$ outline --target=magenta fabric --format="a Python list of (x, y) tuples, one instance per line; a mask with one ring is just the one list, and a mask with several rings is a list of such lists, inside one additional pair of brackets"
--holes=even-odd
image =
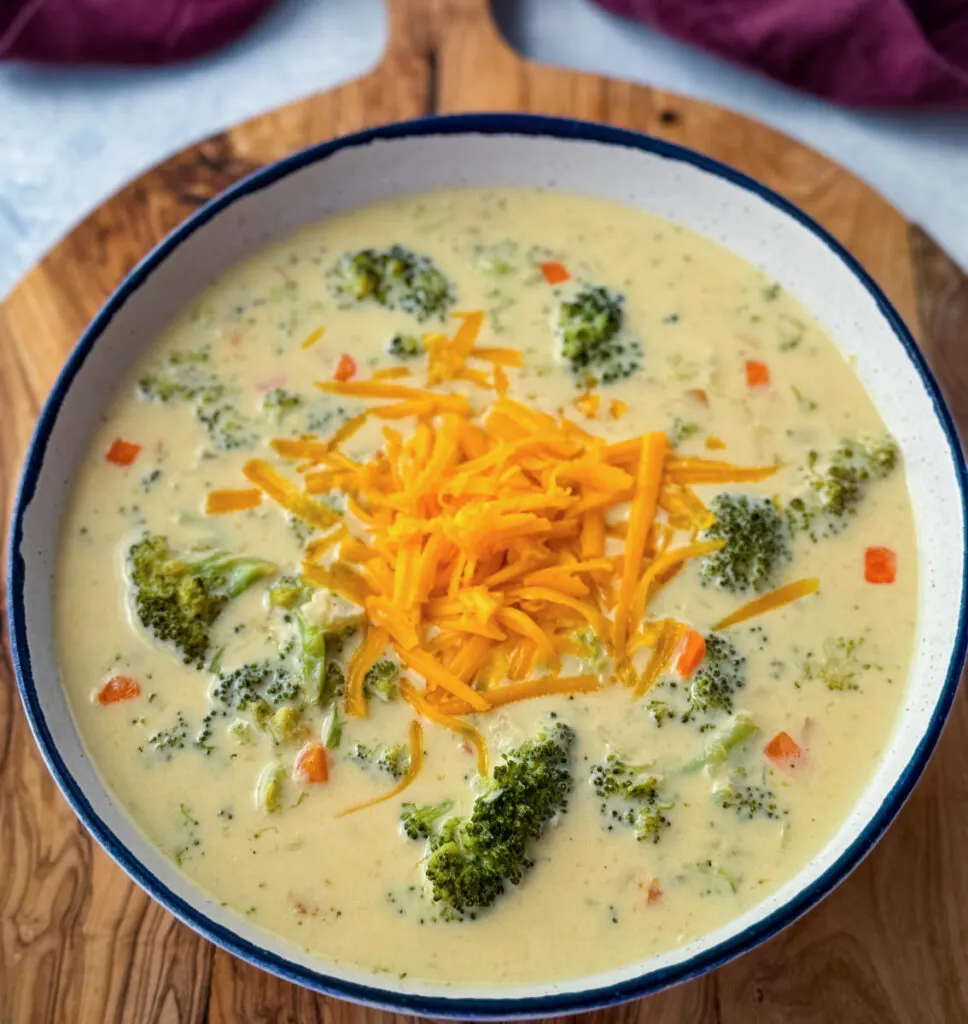
[(43, 62), (129, 64), (158, 64), (189, 58), (219, 48), (246, 30), (271, 7), (276, 0), (0, 0), (0, 58)]
[(649, 24), (673, 36), (754, 68), (791, 86), (840, 103), (863, 106), (949, 106), (968, 103), (968, 0), (712, 0), (595, 0), (611, 12)]
[[(650, 24), (671, 35), (764, 72), (788, 85), (846, 104), (873, 106), (939, 106), (968, 104), (968, 0), (614, 0), (594, 0), (612, 12)], [(0, 0), (0, 58), (68, 63), (156, 64), (190, 58), (220, 47), (248, 29), (276, 0)]]

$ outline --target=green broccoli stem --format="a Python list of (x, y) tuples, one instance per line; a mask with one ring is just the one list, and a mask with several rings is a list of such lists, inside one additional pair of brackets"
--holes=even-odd
[(759, 728), (750, 716), (740, 712), (724, 731), (712, 737), (702, 754), (688, 762), (680, 769), (683, 774), (693, 773), (709, 766), (725, 762), (731, 751), (743, 745), (759, 732)]
[(238, 596), (257, 581), (275, 572), (277, 567), (267, 560), (235, 555), (222, 551), (193, 552), (181, 557), (174, 555), (165, 537), (147, 534), (129, 550), (129, 567), (135, 607), (141, 625), (158, 640), (172, 645), (182, 656), (185, 662), (201, 668), (207, 659), (211, 645), (211, 628), (228, 601)]
[(281, 806), (283, 790), (285, 785), (286, 773), (282, 767), (274, 762), (265, 767), (258, 777), (256, 785), (256, 798), (257, 804), (269, 813), (275, 813)]
[(307, 701), (317, 706), (323, 704), (326, 686), (327, 666), (327, 643), (325, 630), (309, 622), (303, 612), (298, 610), (294, 614), (300, 641), (303, 685)]
[(436, 804), (419, 806), (410, 802), (406, 802), (401, 805), (401, 823), (405, 834), (410, 838), (416, 840), (429, 838), (442, 818), (449, 813), (453, 806), (453, 801), (446, 799)]
[(334, 703), (331, 708), (324, 723), (322, 733), (324, 746), (330, 749), (337, 749), (341, 743), (345, 720), (337, 704)]
[(277, 565), (264, 559), (248, 556), (239, 556), (224, 552), (216, 552), (199, 560), (186, 562), (192, 571), (205, 580), (209, 581), (220, 595), (228, 599), (238, 597), (259, 580), (274, 574), (277, 570)]

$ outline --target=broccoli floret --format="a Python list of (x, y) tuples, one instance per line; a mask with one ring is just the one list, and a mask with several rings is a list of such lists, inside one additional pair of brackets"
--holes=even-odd
[(184, 748), (187, 737), (188, 724), (183, 715), (179, 712), (176, 717), (175, 723), (169, 728), (160, 730), (149, 736), (149, 743), (156, 752), (169, 752), (173, 750)]
[(392, 356), (403, 359), (412, 358), (422, 355), (425, 351), (425, 347), (421, 339), (413, 335), (398, 332), (389, 340), (388, 351)]
[(653, 720), (657, 728), (661, 727), (667, 717), (671, 720), (675, 720), (676, 716), (675, 712), (670, 708), (666, 702), (658, 699), (653, 699), (646, 704), (646, 708)]
[(398, 303), (400, 308), (422, 322), (434, 317), (443, 320), (454, 301), (452, 285), (443, 274), (428, 258), (418, 256), (396, 245), (392, 250), (387, 265), (399, 295)]
[(397, 780), (403, 777), (409, 765), (409, 749), (406, 744), (386, 745), (380, 745), (376, 747), (369, 747), (361, 743), (356, 743), (350, 754), (350, 758), (363, 768), (373, 768), (387, 773)]
[(653, 773), (651, 765), (633, 765), (613, 754), (609, 754), (604, 762), (594, 765), (590, 772), (590, 781), (597, 795), (603, 799), (618, 796), (631, 800), (641, 800), (655, 798), (660, 784), (659, 778)]
[(173, 351), (164, 362), (153, 371), (140, 377), (137, 384), (138, 393), (144, 399), (170, 404), (185, 401), (203, 400), (209, 402), (217, 400), (224, 395), (224, 388), (211, 373), (209, 366), (211, 358), (208, 348), (195, 351)]
[(725, 541), (724, 547), (703, 557), (699, 568), (703, 586), (713, 586), (732, 592), (756, 591), (761, 592), (775, 585), (776, 574), (780, 566), (791, 557), (788, 530), (783, 518), (769, 499), (739, 494), (720, 494), (713, 499), (710, 507), (716, 521), (704, 532), (705, 539)]
[(266, 724), (267, 728), (275, 743), (278, 744), (297, 741), (305, 737), (307, 728), (302, 719), (302, 713), (300, 709), (289, 705), (284, 705), (276, 710)]
[[(248, 712), (257, 728), (267, 733), (276, 745), (298, 739), (305, 735), (306, 728), (302, 718), (302, 704), (296, 705), (301, 693), (301, 680), (283, 664), (272, 664), (268, 662), (252, 662), (232, 671), (219, 674), (211, 691), (212, 700), (226, 710)], [(245, 724), (240, 720), (232, 728), (241, 739)]]
[(213, 699), (230, 709), (242, 711), (246, 710), (263, 700), (262, 691), (271, 671), (267, 663), (249, 663), (231, 672), (220, 673), (212, 692)]
[(518, 257), (518, 244), (510, 240), (490, 244), (477, 243), (473, 248), (473, 262), (477, 269), (484, 274), (497, 277), (506, 276), (516, 272)]
[(610, 753), (604, 762), (593, 765), (588, 778), (596, 794), (601, 801), (600, 810), (607, 819), (633, 827), (638, 841), (658, 842), (664, 829), (672, 824), (665, 813), (675, 805), (663, 796), (663, 778), (652, 771), (652, 765), (633, 765)]
[(215, 448), (224, 451), (254, 447), (257, 437), (246, 419), (232, 402), (224, 402), (197, 405), (195, 412), (196, 418), (205, 428)]
[(388, 659), (382, 659), (374, 664), (366, 673), (364, 679), (364, 689), (367, 696), (377, 698), (386, 703), (395, 700), (399, 694), (398, 682), (400, 674), (400, 668), (396, 663)]
[(206, 430), (214, 446), (221, 450), (251, 447), (258, 441), (258, 435), (237, 408), (238, 393), (227, 387), (210, 369), (210, 354), (206, 348), (195, 352), (173, 352), (163, 364), (139, 378), (137, 389), (142, 399), (171, 405), (185, 403), (193, 406), (196, 419)]
[(714, 801), (725, 810), (735, 810), (736, 815), (745, 820), (760, 818), (776, 820), (786, 816), (787, 811), (779, 807), (775, 794), (768, 788), (746, 784), (740, 775), (728, 785), (714, 791), (713, 796)]
[(690, 421), (684, 421), (679, 417), (675, 417), (668, 433), (669, 443), (672, 447), (677, 447), (687, 440), (697, 435), (702, 432), (702, 427), (698, 423)]
[(508, 883), (516, 885), (534, 864), (528, 852), (532, 843), (540, 839), (549, 823), (566, 810), (572, 783), (570, 760), (575, 734), (571, 728), (559, 722), (552, 729), (533, 738), (506, 756), (495, 769), (491, 788), (476, 799), (470, 818), (449, 818), (429, 838), (429, 855), (424, 868), (434, 901), (440, 905), (445, 916), (457, 917), (490, 905), (503, 894)]
[(212, 691), (213, 700), (230, 710), (245, 711), (261, 707), (267, 716), (269, 710), (298, 699), (301, 689), (300, 680), (285, 665), (266, 662), (250, 662), (232, 671), (219, 673)]
[(224, 713), (217, 709), (211, 709), (202, 716), (194, 741), (194, 746), (199, 749), (209, 753), (214, 749), (214, 745), (210, 742), (213, 736), (215, 720)]
[(715, 734), (708, 740), (702, 753), (682, 767), (681, 771), (686, 774), (724, 763), (734, 749), (741, 747), (759, 732), (759, 728), (748, 714), (738, 713), (723, 730)]
[(733, 711), (736, 692), (744, 687), (746, 682), (746, 660), (729, 640), (720, 634), (712, 633), (705, 638), (706, 647), (703, 661), (693, 678), (688, 693), (689, 706), (682, 719), (686, 721), (698, 713), (719, 711), (730, 715)]
[(259, 580), (276, 572), (276, 566), (267, 560), (214, 550), (175, 555), (164, 537), (147, 533), (129, 552), (129, 567), (136, 611), (141, 624), (158, 639), (175, 647), (186, 663), (201, 667), (209, 651), (211, 628), (229, 600), (238, 596)]
[(326, 672), (324, 684), (324, 693), (323, 704), (327, 704), (339, 697), (343, 695), (345, 688), (345, 675), (341, 666), (337, 663), (333, 661), (328, 661), (326, 668)]
[(803, 661), (803, 681), (820, 679), (830, 691), (855, 691), (860, 689), (858, 678), (863, 672), (880, 667), (862, 659), (859, 655), (865, 638), (848, 638), (842, 637), (826, 641), (819, 656), (809, 652)]
[(454, 302), (454, 289), (450, 282), (428, 257), (419, 255), (402, 246), (394, 245), (385, 251), (366, 249), (343, 255), (328, 273), (327, 278), (331, 294), (343, 305), (371, 301), (391, 309), (400, 309), (411, 314), (420, 322), (433, 318), (443, 319)]
[(792, 530), (805, 532), (814, 540), (839, 533), (857, 513), (858, 507), (870, 482), (888, 477), (897, 465), (899, 449), (891, 437), (877, 439), (843, 440), (834, 452), (824, 458), (816, 450), (809, 453), (807, 466), (804, 472), (804, 491), (789, 501), (787, 516)]
[(263, 411), (270, 415), (277, 424), (281, 422), (287, 414), (301, 406), (303, 400), (300, 395), (282, 388), (275, 388), (264, 395), (262, 402)]
[(448, 799), (436, 804), (421, 806), (408, 802), (401, 805), (401, 820), (404, 833), (410, 838), (414, 840), (428, 839), (434, 831), (438, 823), (453, 808), (453, 802)]
[(344, 254), (328, 273), (327, 277), (331, 294), (342, 302), (360, 302), (371, 299), (385, 305), (383, 277), (384, 254), (372, 249), (366, 249), (351, 253)]
[(627, 378), (639, 368), (641, 361), (641, 348), (638, 343), (624, 338), (621, 333), (624, 319), (624, 297), (603, 287), (587, 286), (579, 291), (572, 300), (561, 302), (557, 317), (557, 328), (562, 359), (566, 360), (579, 385), (584, 386), (593, 380), (608, 384)]
[(396, 780), (402, 778), (409, 766), (410, 755), (408, 746), (404, 744), (398, 744), (391, 746), (386, 746), (379, 749), (374, 763), (378, 769), (389, 774)]
[[(695, 866), (699, 873), (714, 881), (722, 881), (728, 886), (731, 892), (735, 893), (739, 891), (739, 885), (740, 879), (731, 872), (727, 871), (721, 864), (713, 862), (710, 858), (706, 860), (697, 862)], [(707, 890), (711, 892), (716, 890)]]

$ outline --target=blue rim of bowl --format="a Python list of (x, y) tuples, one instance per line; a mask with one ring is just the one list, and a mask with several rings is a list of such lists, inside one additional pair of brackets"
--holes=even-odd
[(27, 454), (13, 510), (8, 557), (7, 605), (13, 664), (29, 723), (46, 763), (71, 807), (108, 854), (146, 891), (183, 922), (230, 953), (262, 969), (325, 994), (399, 1012), (441, 1018), (502, 1020), (587, 1011), (642, 997), (710, 971), (778, 933), (810, 909), (854, 869), (879, 840), (917, 782), (939, 738), (955, 694), (968, 642), (968, 526), (965, 537), (959, 624), (945, 678), (927, 730), (887, 796), (861, 832), (833, 864), (793, 898), (741, 932), (681, 962), (627, 980), (582, 991), (517, 997), (469, 998), (409, 994), (331, 977), (261, 948), (214, 921), (181, 898), (144, 867), (96, 813), (61, 757), (46, 722), (33, 679), (24, 612), (25, 562), (20, 552), (25, 509), (33, 497), (55, 419), (73, 380), (108, 323), (146, 279), (182, 242), (229, 205), (341, 150), (404, 137), (463, 134), (537, 136), (601, 143), (642, 150), (693, 166), (752, 193), (810, 230), (835, 254), (872, 297), (920, 377), (948, 443), (959, 486), (963, 515), (968, 501), (968, 475), (958, 435), (937, 384), (911, 334), (889, 301), (860, 264), (826, 231), (794, 205), (764, 185), (718, 161), (688, 149), (643, 134), (591, 122), (523, 114), (460, 114), (429, 117), (365, 130), (308, 148), (248, 176), (203, 206), (163, 240), (126, 277), (77, 342), (42, 409)]

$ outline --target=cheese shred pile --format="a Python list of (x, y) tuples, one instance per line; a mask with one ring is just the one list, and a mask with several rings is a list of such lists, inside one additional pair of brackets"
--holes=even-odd
[[(251, 485), (323, 534), (309, 543), (302, 568), (305, 580), (340, 595), (365, 611), (364, 636), (349, 664), (345, 710), (354, 716), (367, 714), (362, 678), (389, 645), (406, 669), (426, 680), (423, 692), (408, 684), (404, 694), (415, 710), (475, 742), (474, 732), (459, 716), (517, 700), (554, 693), (589, 692), (615, 677), (641, 694), (667, 669), (685, 630), (681, 623), (647, 620), (649, 601), (688, 561), (716, 549), (720, 542), (695, 540), (713, 519), (692, 485), (763, 480), (777, 467), (740, 467), (716, 460), (675, 457), (663, 432), (652, 432), (611, 445), (563, 415), (551, 416), (508, 397), (507, 367), (521, 367), (522, 355), (514, 349), (477, 347), (484, 313), (462, 313), (455, 335), (427, 334), (427, 385), (417, 388), (380, 374), (373, 379), (318, 382), (322, 391), (373, 402), (325, 441), (315, 437), (273, 440), (272, 447), (280, 459), (294, 461), (302, 486), (265, 460), (252, 458), (243, 469)], [(349, 458), (339, 447), (371, 419), (382, 421), (382, 445), (366, 462)], [(560, 676), (563, 655), (588, 655), (590, 644), (606, 654), (601, 675)], [(449, 381), (465, 381), (492, 393), (479, 414), (465, 395), (436, 389)], [(341, 492), (353, 527), (314, 496)], [(643, 671), (633, 668), (633, 654), (643, 646), (653, 650)], [(673, 539), (685, 530), (690, 541), (673, 547)]]

